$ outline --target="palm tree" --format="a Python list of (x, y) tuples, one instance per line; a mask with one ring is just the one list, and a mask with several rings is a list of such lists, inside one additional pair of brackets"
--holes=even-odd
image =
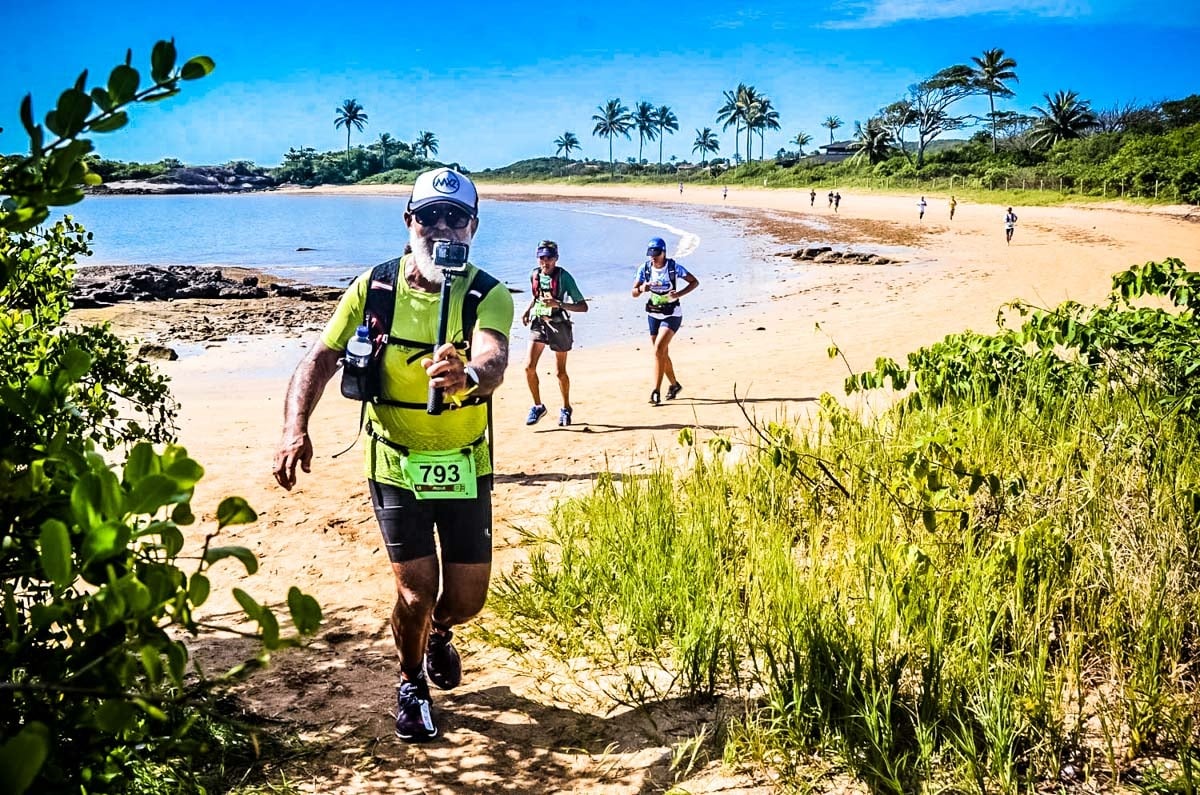
[(759, 95), (754, 86), (742, 86), (740, 88), (737, 99), (737, 104), (741, 110), (742, 120), (747, 132), (747, 145), (746, 158), (748, 162), (752, 160), (752, 137), (754, 132), (762, 122), (763, 108), (762, 101), (766, 98)]
[(669, 106), (663, 105), (658, 108), (655, 112), (655, 120), (658, 126), (659, 142), (660, 146), (659, 157), (659, 166), (661, 169), (662, 161), (662, 146), (665, 133), (669, 132), (673, 134), (679, 130), (678, 119)]
[(439, 146), (437, 138), (434, 133), (426, 131), (419, 131), (417, 139), (412, 146), (414, 153), (419, 153), (423, 159), (428, 159), (431, 155), (437, 155)]
[(656, 111), (653, 105), (644, 101), (636, 105), (633, 115), (633, 122), (639, 134), (639, 153), (637, 162), (641, 164), (643, 141), (648, 140), (653, 141), (657, 136), (657, 126)]
[(869, 118), (865, 126), (855, 121), (855, 142), (857, 146), (857, 151), (851, 159), (858, 162), (864, 159), (873, 165), (890, 157), (892, 140), (891, 134), (885, 127), (879, 117)]
[(809, 145), (812, 141), (812, 137), (806, 133), (800, 132), (788, 143), (794, 143), (798, 148), (798, 154), (802, 157), (804, 154), (804, 147)]
[(700, 152), (702, 155), (702, 165), (706, 165), (706, 157), (708, 153), (719, 153), (719, 141), (712, 129), (708, 127), (696, 130), (696, 136), (692, 150), (693, 153)]
[(346, 99), (338, 110), (335, 119), (335, 129), (345, 126), (347, 133), (347, 160), (349, 160), (351, 127), (361, 132), (368, 119), (363, 107), (354, 99)]
[(740, 127), (743, 120), (742, 111), (738, 104), (738, 95), (745, 90), (745, 84), (739, 84), (735, 90), (723, 92), (724, 103), (719, 109), (715, 120), (722, 125), (722, 132), (732, 125), (735, 126), (735, 159), (740, 149)]
[(395, 141), (389, 133), (384, 132), (380, 134), (378, 144), (381, 155), (381, 170), (386, 172), (389, 153)]
[(607, 137), (609, 141), (609, 147), (611, 174), (615, 177), (615, 164), (612, 151), (612, 138), (616, 135), (623, 135), (629, 140), (630, 130), (634, 123), (627, 107), (622, 104), (618, 97), (607, 101), (605, 105), (596, 107), (599, 113), (593, 115), (592, 120), (596, 122), (593, 131), (593, 135)]
[(759, 134), (760, 140), (760, 161), (765, 160), (765, 132), (767, 129), (776, 131), (781, 129), (779, 122), (779, 114), (772, 106), (771, 100), (765, 96), (760, 99), (760, 110), (758, 115), (756, 128)]
[(573, 132), (567, 131), (554, 141), (556, 147), (556, 156), (561, 153), (568, 161), (573, 150), (581, 150), (581, 146), (579, 140)]
[(821, 126), (830, 129), (830, 145), (834, 144), (834, 130), (841, 127), (843, 124), (839, 117), (835, 116), (831, 116), (821, 123)]
[(1005, 85), (1004, 81), (1008, 80), (1020, 82), (1014, 70), (1018, 63), (1013, 59), (1005, 56), (1003, 48), (984, 50), (982, 57), (971, 57), (977, 67), (973, 70), (973, 75), (979, 86), (988, 93), (990, 108), (990, 116), (992, 120), (992, 152), (997, 153), (997, 120), (994, 100), (997, 95), (1005, 97), (1013, 96), (1014, 92)]
[(1090, 107), (1090, 103), (1079, 99), (1076, 91), (1059, 91), (1052, 97), (1048, 94), (1043, 95), (1046, 100), (1046, 107), (1033, 106), (1033, 110), (1041, 116), (1034, 124), (1034, 135), (1031, 143), (1035, 148), (1044, 146), (1048, 148), (1061, 140), (1079, 138), (1087, 131), (1097, 126), (1098, 120)]

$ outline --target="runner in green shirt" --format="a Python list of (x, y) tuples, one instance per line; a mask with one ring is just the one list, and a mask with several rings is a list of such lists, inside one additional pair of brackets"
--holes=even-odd
[(587, 312), (588, 305), (571, 274), (558, 265), (559, 253), (557, 244), (551, 240), (542, 240), (537, 249), (538, 265), (530, 275), (532, 299), (522, 315), (522, 323), (530, 327), (531, 339), (525, 372), (533, 403), (526, 419), (526, 425), (535, 424), (548, 412), (541, 399), (539, 378), (536, 369), (544, 348), (548, 346), (555, 353), (557, 377), (563, 404), (559, 416), (559, 426), (570, 426), (573, 410), (569, 397), (570, 381), (566, 367), (567, 354), (573, 346), (573, 325), (568, 312)]
[(446, 275), (434, 262), (435, 241), (469, 244), (478, 228), (478, 196), (470, 179), (446, 167), (418, 175), (404, 217), (411, 252), (402, 258), (394, 286), (374, 283), (369, 270), (346, 291), (331, 321), (292, 375), (285, 401), (283, 435), (274, 463), (274, 477), (289, 491), (297, 482), (297, 466), (309, 473), (314, 455), (308, 421), (364, 315), (368, 292), (386, 287), (395, 293), (395, 308), (380, 362), (384, 396), (407, 405), (367, 405), (369, 440), (365, 448), (368, 487), (394, 574), (397, 596), (390, 621), (401, 667), (395, 726), (397, 736), (408, 742), (436, 737), (428, 681), (446, 690), (460, 684), (461, 660), (451, 641), (451, 627), (477, 616), (486, 599), (491, 567), (492, 479), (484, 434), (487, 418), (486, 407), (477, 404), (431, 416), (423, 409), (430, 387), (441, 388), (451, 404), (468, 396), (488, 395), (500, 385), (508, 361), (508, 340), (514, 310), (510, 292), (498, 284), (480, 301), (471, 340), (462, 340), (462, 303), (478, 268), (467, 264), (466, 274), (452, 281), (448, 342), (436, 348), (441, 287)]

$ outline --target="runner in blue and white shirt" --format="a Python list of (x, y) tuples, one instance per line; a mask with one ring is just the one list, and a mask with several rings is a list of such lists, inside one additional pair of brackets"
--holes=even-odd
[[(654, 346), (654, 388), (649, 399), (652, 405), (659, 405), (661, 384), (665, 374), (669, 381), (667, 400), (675, 399), (683, 388), (676, 376), (669, 352), (670, 342), (682, 324), (682, 310), (678, 300), (699, 286), (699, 280), (682, 265), (666, 257), (666, 245), (662, 238), (655, 237), (649, 240), (646, 253), (649, 258), (639, 269), (632, 291), (632, 297), (648, 296), (646, 306), (649, 330)], [(687, 283), (679, 290), (679, 280)]]

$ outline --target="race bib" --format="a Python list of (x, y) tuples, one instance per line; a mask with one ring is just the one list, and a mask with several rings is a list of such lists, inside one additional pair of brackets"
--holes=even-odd
[(447, 499), (474, 499), (477, 495), (477, 478), (473, 451), (469, 448), (459, 450), (427, 452), (411, 451), (402, 458), (404, 471), (417, 500)]

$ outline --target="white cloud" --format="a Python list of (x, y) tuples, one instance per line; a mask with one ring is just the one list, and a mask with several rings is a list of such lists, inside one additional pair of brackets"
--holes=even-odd
[(824, 28), (880, 28), (903, 22), (948, 19), (987, 15), (997, 15), (1011, 17), (1069, 18), (1090, 16), (1092, 10), (1088, 0), (940, 0), (876, 0), (872, 2), (846, 3), (841, 6), (846, 13), (845, 17), (823, 23)]

